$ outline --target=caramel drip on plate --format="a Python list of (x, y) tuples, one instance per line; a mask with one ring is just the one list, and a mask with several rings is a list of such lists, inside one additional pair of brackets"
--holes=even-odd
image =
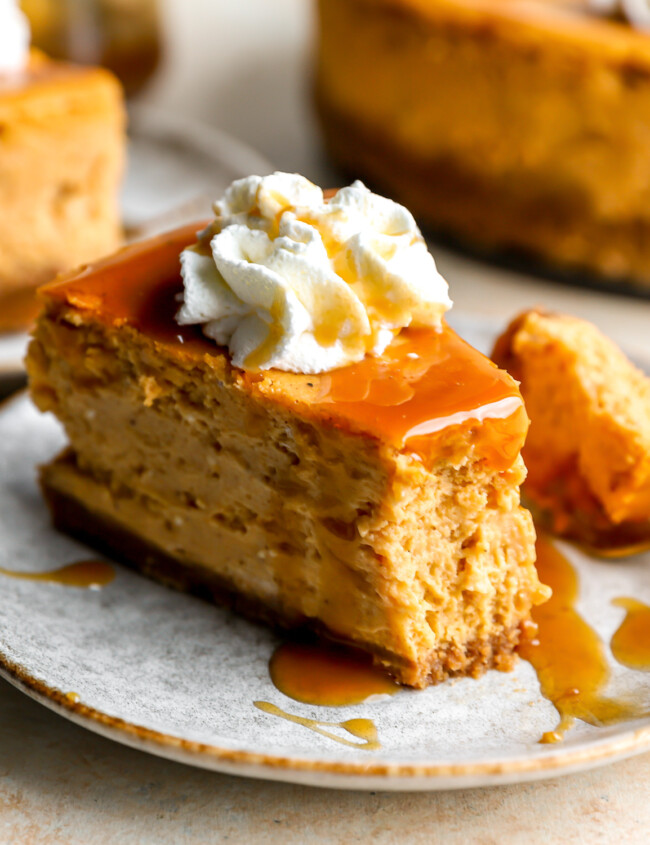
[(610, 676), (603, 645), (597, 634), (574, 608), (578, 595), (578, 578), (568, 559), (543, 536), (537, 540), (537, 569), (541, 581), (552, 588), (553, 594), (547, 602), (534, 608), (531, 615), (538, 628), (537, 638), (521, 643), (519, 652), (536, 670), (542, 693), (557, 709), (560, 719), (556, 728), (542, 735), (541, 742), (552, 743), (562, 740), (577, 718), (595, 726), (603, 726), (645, 715), (631, 702), (607, 697), (601, 694)]
[(650, 607), (637, 599), (621, 597), (613, 600), (612, 604), (625, 609), (627, 613), (621, 624), (611, 639), (610, 648), (617, 661), (627, 667), (635, 670), (650, 671)]
[[(290, 714), (269, 702), (263, 701), (255, 701), (254, 706), (266, 713), (300, 725), (320, 735), (344, 745), (361, 750), (376, 750), (381, 747), (375, 725), (371, 720), (363, 718), (352, 719), (339, 722), (332, 722), (310, 719)], [(340, 728), (355, 737), (362, 740), (362, 742), (355, 742), (340, 736), (327, 728)]]
[(115, 576), (115, 568), (110, 564), (100, 560), (85, 560), (66, 565), (58, 569), (44, 572), (21, 572), (0, 568), (0, 575), (22, 580), (39, 581), (58, 584), (68, 587), (98, 589), (111, 583)]
[(322, 706), (337, 707), (359, 704), (377, 696), (393, 695), (400, 690), (399, 685), (373, 664), (370, 656), (360, 651), (321, 643), (311, 644), (288, 642), (276, 649), (269, 662), (269, 673), (276, 688), (289, 697), (301, 702)]

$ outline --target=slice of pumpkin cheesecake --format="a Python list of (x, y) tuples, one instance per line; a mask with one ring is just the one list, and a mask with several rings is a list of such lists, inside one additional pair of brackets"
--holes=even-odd
[(402, 683), (420, 687), (455, 674), (477, 675), (490, 667), (509, 668), (532, 606), (548, 597), (534, 567), (534, 531), (530, 514), (519, 505), (519, 486), (526, 473), (519, 453), (529, 424), (516, 381), (459, 338), (442, 320), (450, 300), (408, 212), (356, 184), (328, 200), (301, 185), (278, 175), (237, 183), (216, 207), (217, 218), (197, 236), (191, 226), (133, 246), (41, 289), (43, 307), (27, 357), (32, 395), (40, 410), (53, 412), (64, 425), (71, 445), (41, 472), (42, 485), (57, 527), (116, 555), (153, 578), (287, 627), (308, 626), (327, 636), (366, 649)]

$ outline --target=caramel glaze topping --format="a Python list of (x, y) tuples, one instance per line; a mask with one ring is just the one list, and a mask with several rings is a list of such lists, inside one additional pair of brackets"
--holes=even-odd
[(532, 609), (532, 617), (538, 628), (535, 638), (523, 641), (519, 648), (520, 655), (531, 663), (536, 671), (543, 695), (553, 703), (561, 719), (555, 729), (544, 734), (541, 741), (547, 743), (560, 741), (578, 718), (592, 725), (601, 726), (644, 715), (643, 710), (633, 702), (607, 697), (602, 692), (609, 678), (609, 671), (603, 645), (596, 633), (575, 610), (578, 593), (578, 578), (568, 559), (543, 536), (537, 542), (537, 569), (540, 580), (552, 588), (552, 597), (545, 603)]
[(359, 428), (398, 447), (423, 454), (450, 429), (469, 430), (478, 456), (487, 458), (500, 469), (510, 467), (518, 455), (528, 427), (528, 420), (516, 385), (507, 374), (470, 346), (445, 325), (441, 331), (426, 329), (408, 329), (401, 332), (381, 357), (368, 356), (358, 363), (319, 377), (324, 391), (321, 408), (324, 413), (333, 405), (337, 413), (354, 421)]
[[(403, 330), (381, 357), (368, 356), (359, 363), (322, 375), (299, 375), (274, 371), (236, 373), (251, 389), (269, 397), (276, 396), (335, 424), (367, 434), (396, 447), (423, 455), (434, 451), (453, 453), (454, 444), (446, 441), (451, 430), (473, 440), (476, 457), (489, 459), (499, 471), (510, 467), (519, 453), (529, 424), (515, 381), (445, 326), (441, 331), (420, 329)], [(195, 326), (180, 327), (173, 319), (179, 306), (177, 295), (183, 290), (178, 261), (181, 250), (196, 241), (196, 234), (203, 224), (197, 223), (130, 247), (40, 289), (42, 298), (61, 301), (79, 309), (92, 312), (96, 319), (113, 326), (129, 324), (180, 357), (204, 360), (224, 353)]]

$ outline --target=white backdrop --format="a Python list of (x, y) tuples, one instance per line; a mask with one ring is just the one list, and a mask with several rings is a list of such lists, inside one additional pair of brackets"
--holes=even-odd
[(311, 115), (309, 92), (312, 4), (310, 0), (161, 0), (168, 35), (165, 65), (146, 95), (148, 101), (188, 114), (218, 126), (256, 148), (279, 168), (298, 171), (317, 180), (322, 176), (317, 151), (317, 138)]

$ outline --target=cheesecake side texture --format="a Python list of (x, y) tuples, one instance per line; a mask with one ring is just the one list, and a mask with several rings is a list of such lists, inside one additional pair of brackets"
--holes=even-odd
[[(32, 395), (40, 410), (53, 412), (64, 424), (71, 445), (59, 458), (42, 468), (42, 484), (57, 526), (115, 553), (150, 576), (287, 627), (308, 626), (332, 638), (365, 648), (401, 682), (418, 688), (456, 674), (477, 675), (489, 667), (509, 668), (522, 632), (529, 624), (531, 606), (548, 597), (534, 569), (534, 530), (530, 514), (519, 504), (519, 486), (526, 472), (519, 454), (528, 423), (521, 407), (504, 418), (450, 426), (400, 445), (381, 436), (382, 409), (366, 418), (367, 402), (360, 408), (327, 400), (333, 375), (303, 376), (271, 371), (250, 375), (231, 366), (227, 354), (192, 327), (181, 329), (172, 322), (179, 280), (176, 255), (194, 236), (186, 230), (145, 247), (130, 248), (115, 263), (42, 289), (43, 307), (27, 357)], [(497, 383), (516, 405), (518, 393), (514, 382), (468, 346), (466, 353), (485, 381)], [(140, 318), (114, 307), (113, 294), (121, 280), (132, 293), (139, 278)], [(141, 315), (156, 313), (152, 324)]]

